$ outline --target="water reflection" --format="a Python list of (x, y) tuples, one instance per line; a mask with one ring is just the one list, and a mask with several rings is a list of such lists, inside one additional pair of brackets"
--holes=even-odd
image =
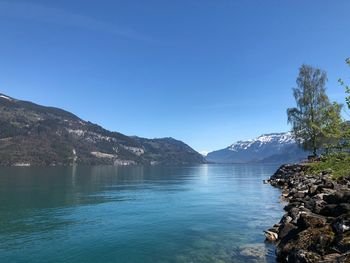
[(145, 167), (141, 166), (123, 167), (106, 166), (84, 167), (80, 166), (66, 167), (36, 168), (0, 168), (0, 262), (143, 262), (248, 262), (253, 259), (257, 262), (270, 262), (274, 261), (272, 248), (264, 245), (262, 232), (281, 216), (281, 207), (278, 201), (279, 191), (260, 182), (266, 178), (275, 170), (276, 166), (270, 165), (201, 165), (189, 167)]

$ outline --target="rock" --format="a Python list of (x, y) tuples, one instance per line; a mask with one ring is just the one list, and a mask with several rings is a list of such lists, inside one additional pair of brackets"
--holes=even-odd
[(278, 239), (278, 234), (275, 232), (269, 230), (265, 230), (267, 231), (264, 231), (266, 239), (266, 241), (271, 242), (276, 242)]
[(326, 185), (322, 184), (320, 185), (318, 185), (315, 192), (316, 194), (325, 193), (333, 193), (336, 192), (331, 190), (334, 188), (326, 187)]
[(322, 170), (322, 175), (329, 175), (333, 173), (333, 170), (330, 168), (327, 169), (323, 171)]
[(345, 234), (337, 235), (333, 243), (332, 247), (336, 252), (343, 253), (349, 253), (350, 249), (350, 234), (348, 233), (343, 233)]
[(343, 214), (349, 213), (350, 211), (350, 204), (348, 203), (343, 203), (339, 204), (329, 204), (324, 207), (320, 212), (321, 215), (332, 217), (337, 217)]
[(285, 197), (289, 203), (283, 208), (286, 212), (278, 224), (264, 233), (272, 240), (277, 240), (276, 245), (276, 254), (279, 261), (286, 262), (324, 262), (342, 262), (350, 263), (350, 176), (335, 181), (331, 179), (332, 170), (326, 170), (316, 175), (308, 174), (305, 165), (282, 165), (270, 179), (270, 184), (282, 189), (282, 197)]
[(334, 184), (331, 180), (325, 180), (323, 184), (323, 188), (326, 189), (334, 189), (335, 185)]
[(291, 216), (292, 220), (291, 222), (295, 224), (295, 222), (296, 224), (299, 218), (301, 213), (302, 213), (300, 208), (296, 207), (292, 207), (294, 208), (291, 208), (288, 214)]
[(308, 251), (302, 250), (298, 250), (296, 249), (292, 251), (291, 252), (287, 259), (288, 262), (301, 263), (311, 263), (320, 262), (321, 258), (321, 256), (316, 253)]
[(346, 190), (338, 190), (338, 191), (332, 194), (326, 195), (323, 196), (323, 200), (324, 200), (329, 204), (350, 203), (350, 191)]
[(336, 233), (343, 234), (345, 232), (350, 230), (350, 214), (344, 214), (346, 215), (339, 216), (333, 223), (333, 228)]
[(293, 209), (295, 209), (295, 208), (300, 206), (302, 203), (300, 202), (292, 202), (288, 204), (284, 207), (285, 212), (286, 211), (289, 212)]
[(294, 195), (295, 198), (304, 198), (306, 194), (304, 191), (297, 191)]
[(280, 221), (280, 224), (286, 224), (292, 221), (293, 220), (292, 217), (291, 217), (287, 214), (285, 214)]
[(311, 252), (316, 253), (322, 256), (323, 255), (327, 254), (330, 246), (334, 238), (334, 234), (330, 226), (328, 225), (322, 228), (309, 228), (296, 234), (295, 236), (290, 236), (284, 240), (282, 240), (277, 246), (276, 252), (279, 259), (282, 260), (286, 260), (289, 255), (294, 251), (302, 250)]
[(318, 214), (320, 211), (320, 210), (324, 208), (327, 204), (323, 199), (322, 201), (322, 195), (320, 198), (319, 195), (316, 195), (305, 202), (305, 207), (314, 213)]
[(282, 240), (288, 235), (289, 235), (294, 232), (296, 235), (298, 233), (295, 233), (295, 232), (298, 228), (294, 224), (287, 222), (289, 223), (286, 223), (280, 226), (278, 233), (278, 237)]
[(335, 181), (331, 179), (332, 170), (326, 170), (321, 173), (316, 175), (308, 174), (304, 165), (282, 165), (270, 179), (270, 184), (278, 187), (282, 189), (282, 197), (284, 197), (290, 202), (283, 208), (286, 212), (280, 221), (279, 226), (269, 229), (268, 236), (275, 241), (277, 233), (276, 254), (279, 261), (286, 262), (345, 262), (350, 263), (350, 176)]
[(350, 177), (349, 176), (347, 177), (342, 177), (338, 179), (337, 178), (337, 183), (341, 185), (346, 186), (348, 185), (350, 181)]
[(310, 185), (309, 190), (309, 194), (312, 195), (316, 194), (317, 186), (318, 185), (312, 184), (314, 185)]
[(302, 213), (299, 218), (296, 225), (302, 229), (306, 229), (310, 227), (315, 228), (323, 227), (325, 226), (327, 221), (325, 217), (316, 214), (310, 213)]
[(350, 261), (350, 256), (345, 254), (346, 255), (342, 255), (338, 253), (332, 253), (334, 254), (329, 254), (324, 256), (319, 262), (320, 263), (335, 263), (333, 262), (342, 263), (349, 263)]

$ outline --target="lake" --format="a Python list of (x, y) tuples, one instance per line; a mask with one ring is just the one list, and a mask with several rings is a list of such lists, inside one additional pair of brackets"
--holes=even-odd
[(283, 213), (279, 198), (280, 194), (279, 190), (268, 185), (262, 184), (262, 180), (272, 175), (279, 165), (252, 165), (239, 164), (235, 165), (202, 165), (187, 167), (144, 167), (140, 166), (122, 167), (103, 166), (87, 167), (54, 167), (46, 168), (18, 167), (0, 168), (0, 262), (37, 262), (83, 262), (157, 263), (163, 262), (186, 263), (195, 262), (275, 262), (273, 246), (264, 243), (263, 231), (279, 221)]

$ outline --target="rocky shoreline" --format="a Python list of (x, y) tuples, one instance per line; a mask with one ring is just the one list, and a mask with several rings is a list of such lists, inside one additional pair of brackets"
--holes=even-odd
[(278, 262), (343, 262), (350, 263), (350, 177), (334, 180), (331, 177), (331, 170), (327, 170), (317, 175), (308, 174), (306, 165), (302, 164), (294, 164), (292, 165), (282, 165), (270, 179), (265, 182), (282, 189), (282, 200), (288, 202), (284, 209), (286, 212), (278, 224), (274, 225), (271, 229), (265, 231), (265, 235), (268, 241), (276, 242), (276, 254)]

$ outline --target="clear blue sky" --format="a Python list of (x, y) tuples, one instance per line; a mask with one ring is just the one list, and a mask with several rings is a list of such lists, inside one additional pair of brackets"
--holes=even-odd
[(0, 1), (0, 91), (11, 96), (47, 105), (60, 107), (72, 112), (84, 119), (100, 124), (106, 128), (127, 134), (148, 137), (173, 137), (184, 141), (199, 151), (219, 149), (227, 146), (236, 140), (249, 138), (265, 133), (289, 130), (286, 120), (286, 108), (294, 105), (291, 89), (295, 84), (299, 66), (304, 62), (327, 70), (329, 76), (328, 91), (332, 100), (342, 101), (345, 94), (336, 81), (340, 77), (350, 81), (350, 71), (344, 63), (345, 58), (350, 56), (350, 1), (319, 0), (259, 1), (239, 0), (136, 0), (130, 1), (42, 0)]

